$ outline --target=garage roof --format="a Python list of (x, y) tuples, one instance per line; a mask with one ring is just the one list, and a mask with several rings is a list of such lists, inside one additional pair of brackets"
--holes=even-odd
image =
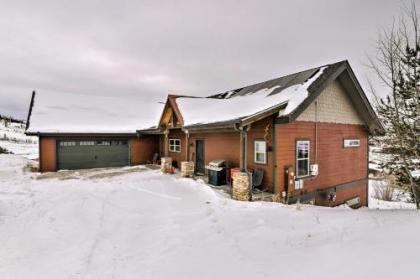
[(163, 104), (145, 99), (137, 96), (111, 97), (89, 95), (69, 94), (62, 94), (58, 95), (44, 92), (39, 92), (32, 97), (30, 113), (28, 118), (26, 134), (66, 134), (70, 133), (87, 134), (135, 134), (137, 129), (146, 129), (155, 127), (159, 120), (160, 114), (163, 108)]

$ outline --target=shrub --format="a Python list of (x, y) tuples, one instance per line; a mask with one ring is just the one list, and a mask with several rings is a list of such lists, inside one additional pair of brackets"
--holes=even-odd
[(386, 176), (383, 182), (384, 183), (378, 183), (378, 184), (374, 186), (374, 190), (375, 194), (374, 197), (377, 199), (387, 201), (394, 201), (395, 199), (395, 178), (392, 176)]
[(3, 148), (0, 146), (0, 154), (9, 154), (12, 153), (7, 150), (8, 149)]

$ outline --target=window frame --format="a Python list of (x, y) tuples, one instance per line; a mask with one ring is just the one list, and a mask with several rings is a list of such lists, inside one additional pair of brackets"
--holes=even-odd
[[(296, 171), (295, 169), (296, 177), (297, 178), (302, 178), (309, 177), (310, 175), (310, 155), (311, 143), (309, 139), (298, 139), (297, 141), (296, 139), (295, 155)], [(298, 157), (299, 151), (299, 143), (307, 143), (308, 145), (308, 149), (307, 158), (300, 158)], [(299, 161), (305, 161), (303, 160), (307, 160), (307, 174), (303, 175), (299, 175)]]
[[(360, 147), (361, 143), (361, 142), (360, 138), (344, 138), (343, 141), (343, 148), (356, 148)], [(357, 144), (355, 144), (353, 143), (357, 142)]]
[[(182, 150), (181, 144), (181, 140), (176, 138), (170, 138), (172, 139), (168, 139), (168, 148), (169, 152), (174, 153), (180, 153)], [(171, 145), (171, 140), (174, 143), (172, 144)], [(178, 151), (176, 147), (179, 147), (179, 149)]]
[(60, 147), (73, 147), (77, 146), (77, 142), (74, 140), (63, 140), (65, 141), (60, 141)]
[[(254, 140), (254, 162), (255, 164), (259, 164), (266, 165), (267, 163), (267, 142), (265, 140), (261, 139), (258, 139)], [(257, 152), (257, 144), (259, 144), (260, 143), (264, 143), (264, 152)], [(264, 154), (264, 161), (258, 161), (257, 158), (257, 153), (260, 154)]]
[(93, 141), (85, 140), (81, 140), (83, 141), (79, 141), (79, 145), (82, 146), (93, 146), (95, 145), (95, 141), (91, 140)]
[(97, 140), (96, 142), (95, 140), (95, 145), (98, 146), (111, 146), (111, 140)]

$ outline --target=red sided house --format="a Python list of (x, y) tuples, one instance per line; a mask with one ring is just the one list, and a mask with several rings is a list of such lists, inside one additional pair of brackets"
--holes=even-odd
[[(225, 160), (230, 168), (238, 167), (243, 171), (263, 171), (263, 187), (282, 197), (288, 202), (295, 202), (298, 198), (303, 202), (334, 206), (353, 199), (360, 205), (367, 205), (368, 177), (368, 136), (383, 132), (382, 126), (347, 61), (342, 61), (207, 97), (169, 95), (164, 105), (141, 105), (130, 116), (124, 108), (121, 113), (130, 120), (130, 128), (120, 132), (118, 124), (113, 121), (107, 124), (105, 119), (98, 119), (97, 123), (74, 122), (67, 114), (75, 113), (66, 106), (66, 126), (68, 130), (60, 128), (60, 119), (52, 124), (43, 126), (46, 118), (56, 118), (53, 109), (37, 109), (37, 98), (33, 98), (28, 120), (27, 134), (40, 136), (40, 171), (53, 171), (57, 169), (138, 164), (151, 161), (154, 153), (158, 153), (162, 157), (171, 157), (177, 166), (182, 161), (194, 161), (196, 174), (206, 174), (206, 165), (213, 160)], [(70, 101), (74, 107), (78, 107), (78, 101)], [(98, 109), (106, 109), (96, 103)], [(122, 125), (124, 120), (119, 117)], [(131, 130), (137, 125), (136, 131)]]

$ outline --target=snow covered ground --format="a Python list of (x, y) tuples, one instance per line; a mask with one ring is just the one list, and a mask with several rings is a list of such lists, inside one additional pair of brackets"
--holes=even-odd
[(62, 172), (44, 175), (30, 173), (23, 170), (28, 160), (17, 155), (0, 155), (0, 278), (213, 278), (416, 278), (420, 245), (418, 234), (420, 230), (420, 214), (413, 210), (373, 210), (364, 208), (356, 210), (343, 207), (331, 208), (304, 206), (298, 211), (295, 206), (287, 206), (275, 203), (257, 202), (250, 203), (233, 201), (202, 183), (190, 179), (167, 175), (141, 167), (134, 167), (105, 171)]
[(29, 137), (24, 134), (25, 130), (25, 124), (12, 122), (6, 126), (4, 120), (0, 120), (0, 146), (13, 153), (24, 156), (30, 159), (34, 159), (38, 158), (38, 141), (37, 137)]

